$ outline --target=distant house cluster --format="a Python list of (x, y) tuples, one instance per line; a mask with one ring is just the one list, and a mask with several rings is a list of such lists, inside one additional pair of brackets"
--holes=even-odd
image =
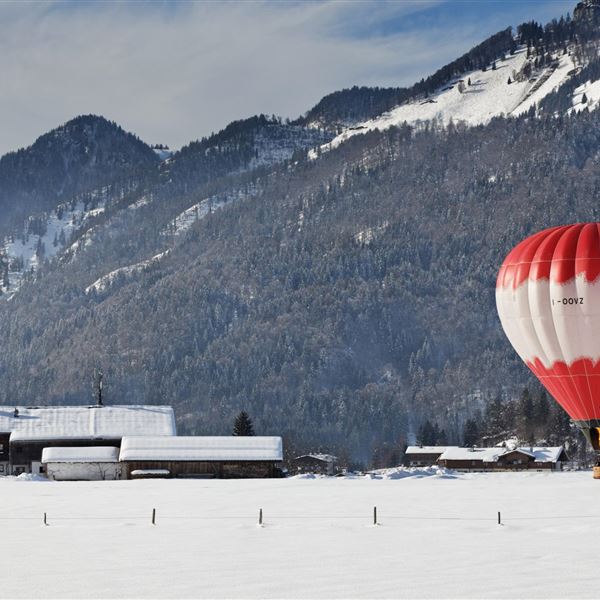
[(195, 477), (218, 478), (251, 477), (275, 477), (281, 474), (280, 465), (283, 457), (281, 437), (253, 436), (177, 436), (173, 409), (168, 406), (107, 406), (98, 404), (89, 406), (49, 407), (0, 407), (0, 475), (39, 474), (58, 480), (92, 480), (161, 477)]
[(409, 446), (405, 452), (405, 462), (407, 466), (419, 467), (436, 465), (450, 469), (461, 471), (503, 471), (526, 470), (562, 470), (564, 463), (568, 461), (568, 457), (563, 446), (551, 447), (512, 447), (500, 446), (488, 448), (480, 447), (432, 446)]

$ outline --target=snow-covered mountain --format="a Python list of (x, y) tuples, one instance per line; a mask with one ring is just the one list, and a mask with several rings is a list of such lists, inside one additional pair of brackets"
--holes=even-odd
[[(494, 61), (488, 68), (468, 71), (450, 81), (428, 96), (410, 100), (379, 116), (347, 128), (330, 142), (319, 149), (325, 151), (338, 146), (349, 138), (375, 130), (383, 131), (393, 126), (432, 123), (445, 126), (452, 122), (473, 126), (484, 124), (499, 116), (518, 116), (537, 106), (546, 96), (555, 91), (570, 78), (576, 75), (581, 68), (572, 50), (568, 52), (556, 52), (551, 55), (550, 64), (536, 68), (533, 56), (528, 56), (527, 48), (522, 46), (512, 54)], [(593, 107), (597, 95), (596, 86), (591, 83), (578, 90), (578, 94), (573, 103), (574, 110), (581, 107), (581, 98), (584, 91), (588, 89), (591, 102), (589, 106)], [(314, 149), (311, 153), (312, 159), (318, 155)]]

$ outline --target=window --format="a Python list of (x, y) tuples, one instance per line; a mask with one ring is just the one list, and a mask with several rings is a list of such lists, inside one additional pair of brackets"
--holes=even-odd
[(4, 473), (5, 471), (4, 464), (0, 464), (0, 473)]
[(39, 473), (44, 473), (45, 471), (45, 469), (43, 465), (42, 465), (40, 466), (39, 467)]

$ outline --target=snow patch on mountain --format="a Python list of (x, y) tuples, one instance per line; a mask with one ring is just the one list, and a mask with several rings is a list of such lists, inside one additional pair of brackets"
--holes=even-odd
[(85, 293), (89, 294), (93, 291), (97, 293), (103, 292), (107, 289), (119, 279), (125, 279), (144, 271), (157, 264), (171, 252), (168, 249), (146, 260), (130, 265), (116, 269), (101, 277), (85, 289)]
[(572, 100), (573, 105), (571, 109), (569, 109), (569, 113), (587, 109), (592, 110), (598, 107), (600, 100), (600, 80), (596, 81), (588, 81), (575, 89)]
[(152, 149), (161, 161), (164, 161), (168, 159), (172, 156), (173, 152), (168, 147), (162, 148), (153, 147)]
[(179, 235), (185, 232), (196, 222), (204, 218), (209, 214), (231, 203), (254, 197), (258, 194), (259, 190), (258, 186), (253, 185), (242, 189), (237, 189), (225, 194), (217, 194), (206, 198), (188, 208), (175, 217), (162, 232), (163, 235)]
[(51, 213), (29, 218), (19, 235), (13, 235), (5, 238), (0, 254), (0, 263), (4, 271), (0, 283), (0, 287), (4, 298), (11, 298), (21, 286), (24, 279), (37, 271), (44, 260), (51, 260), (67, 247), (74, 232), (84, 226), (86, 222), (105, 211), (105, 202), (103, 198), (96, 197), (90, 202), (79, 201), (60, 205)]
[[(345, 130), (330, 142), (320, 147), (321, 152), (332, 149), (354, 136), (376, 130), (381, 131), (404, 123), (413, 124), (436, 121), (444, 125), (454, 122), (460, 122), (473, 126), (487, 123), (496, 116), (516, 116), (528, 110), (565, 81), (576, 71), (572, 57), (568, 54), (556, 57), (552, 64), (540, 70), (532, 69), (532, 74), (527, 77), (529, 59), (525, 48), (520, 48), (515, 53), (495, 62), (495, 69), (492, 65), (486, 70), (477, 70), (469, 72), (447, 84), (430, 97), (411, 101), (377, 117)], [(315, 159), (318, 155), (318, 150), (310, 150), (309, 157)]]

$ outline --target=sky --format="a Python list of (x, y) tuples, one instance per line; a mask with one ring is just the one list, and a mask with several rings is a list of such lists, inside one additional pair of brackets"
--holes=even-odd
[(5, 0), (0, 3), (0, 154), (30, 145), (39, 136), (80, 114), (98, 114), (115, 121), (150, 144), (163, 143), (174, 149), (226, 126), (229, 122), (261, 113), (295, 118), (306, 112), (328, 93), (355, 85), (382, 86), (407, 86), (429, 74), (503, 28), (533, 19), (543, 23), (571, 11), (576, 2), (560, 0), (305, 0), (204, 2), (149, 0), (124, 1), (64, 0), (17, 1)]

